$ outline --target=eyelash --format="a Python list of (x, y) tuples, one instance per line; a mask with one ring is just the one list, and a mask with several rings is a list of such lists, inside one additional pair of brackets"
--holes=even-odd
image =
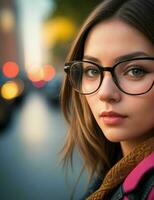
[[(127, 73), (137, 69), (138, 71), (139, 69), (141, 73), (142, 72), (143, 76), (142, 74), (143, 77), (147, 72), (148, 74), (148, 72), (144, 70), (144, 68), (140, 66), (135, 65), (133, 66), (132, 66), (126, 70), (127, 71), (123, 74), (125, 75), (129, 74)], [(131, 74), (131, 76), (132, 76), (132, 75)]]

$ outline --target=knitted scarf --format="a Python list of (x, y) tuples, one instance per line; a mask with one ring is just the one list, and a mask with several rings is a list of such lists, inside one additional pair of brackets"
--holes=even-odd
[(112, 167), (107, 174), (104, 179), (99, 189), (94, 192), (91, 196), (86, 199), (88, 200), (104, 200), (107, 198), (107, 194), (108, 194), (114, 190), (117, 186), (123, 182), (126, 177), (133, 169), (137, 164), (149, 155), (154, 151), (154, 137), (148, 139), (141, 144), (140, 144), (131, 152), (129, 154), (125, 156)]

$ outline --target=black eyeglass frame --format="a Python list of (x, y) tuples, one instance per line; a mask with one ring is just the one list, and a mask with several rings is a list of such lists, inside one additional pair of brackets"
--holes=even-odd
[[(73, 61), (65, 63), (64, 70), (68, 76), (69, 79), (71, 84), (72, 84), (72, 86), (74, 90), (83, 95), (89, 95), (95, 93), (100, 87), (102, 83), (103, 79), (103, 72), (105, 71), (109, 71), (111, 73), (112, 77), (113, 80), (115, 84), (118, 88), (119, 90), (126, 94), (131, 95), (142, 95), (150, 91), (152, 88), (154, 84), (154, 80), (150, 88), (144, 92), (142, 93), (132, 94), (124, 91), (119, 84), (117, 78), (115, 74), (115, 68), (120, 64), (128, 61), (141, 60), (154, 60), (154, 57), (135, 57), (137, 58), (126, 59), (116, 63), (113, 66), (109, 67), (104, 67), (101, 65), (95, 62), (91, 61), (84, 60), (82, 61)], [(97, 66), (100, 71), (100, 73), (101, 77), (99, 87), (98, 85), (97, 89), (90, 93), (83, 93), (78, 90), (74, 87), (73, 86), (74, 85), (70, 77), (70, 70), (72, 66), (75, 63), (89, 63), (94, 65)]]

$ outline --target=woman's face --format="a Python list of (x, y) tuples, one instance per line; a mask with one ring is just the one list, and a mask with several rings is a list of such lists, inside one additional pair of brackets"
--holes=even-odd
[[(147, 93), (143, 95), (134, 96), (128, 95), (120, 91), (114, 83), (110, 72), (105, 72), (103, 81), (98, 91), (90, 95), (86, 95), (86, 99), (97, 122), (107, 139), (114, 142), (129, 141), (136, 141), (140, 142), (144, 140), (148, 137), (154, 134), (154, 87)], [(95, 61), (105, 67), (111, 66), (115, 64), (115, 60), (119, 57), (134, 53), (139, 52), (139, 55), (146, 54), (150, 56), (154, 56), (154, 46), (150, 42), (144, 35), (134, 28), (130, 26), (119, 20), (108, 20), (100, 23), (93, 28), (89, 34), (85, 44), (84, 55), (85, 59)]]

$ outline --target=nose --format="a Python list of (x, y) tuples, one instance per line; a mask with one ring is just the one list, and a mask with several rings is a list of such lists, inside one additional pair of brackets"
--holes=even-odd
[(119, 102), (121, 99), (121, 94), (122, 96), (121, 92), (116, 85), (113, 80), (112, 76), (110, 72), (104, 72), (104, 77), (101, 85), (98, 91), (98, 95), (100, 100), (108, 102)]

